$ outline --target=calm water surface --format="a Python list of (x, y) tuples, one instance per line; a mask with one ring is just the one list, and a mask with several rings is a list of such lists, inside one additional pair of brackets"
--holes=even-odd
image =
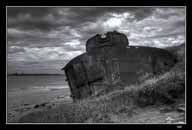
[(8, 76), (7, 79), (7, 89), (8, 91), (12, 91), (20, 89), (24, 90), (23, 89), (40, 88), (67, 88), (69, 83), (65, 82), (65, 77), (63, 76)]

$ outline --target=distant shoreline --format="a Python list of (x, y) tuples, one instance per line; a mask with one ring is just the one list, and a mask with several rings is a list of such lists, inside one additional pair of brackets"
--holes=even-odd
[(63, 74), (7, 74), (7, 76), (66, 76)]

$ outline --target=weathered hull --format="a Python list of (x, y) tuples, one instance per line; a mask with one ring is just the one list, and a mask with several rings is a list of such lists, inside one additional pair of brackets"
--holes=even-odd
[[(172, 54), (165, 50), (157, 48), (136, 46), (128, 46), (128, 39), (127, 42), (124, 36), (125, 35), (109, 33), (108, 35), (109, 39), (105, 39), (103, 42), (98, 44), (97, 35), (91, 39), (87, 40), (87, 52), (73, 59), (63, 68), (67, 77), (68, 82), (70, 87), (72, 96), (74, 100), (79, 99), (83, 99), (95, 94), (102, 88), (102, 84), (115, 84), (119, 82), (123, 82), (127, 84), (135, 83), (138, 79), (138, 77), (146, 73), (151, 73), (156, 74), (167, 71), (174, 66), (175, 62), (175, 58)], [(123, 43), (119, 43), (121, 40)], [(114, 37), (116, 38), (111, 38), (111, 36)], [(114, 39), (118, 39), (115, 41)], [(110, 37), (112, 40), (111, 42)]]

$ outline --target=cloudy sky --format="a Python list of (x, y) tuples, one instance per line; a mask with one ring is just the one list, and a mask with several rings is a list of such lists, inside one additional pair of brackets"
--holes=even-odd
[(85, 51), (85, 44), (87, 39), (96, 34), (99, 33), (116, 30), (127, 35), (130, 45), (150, 46), (164, 48), (164, 47), (173, 46), (185, 43), (185, 7), (179, 7), (139, 7), (7, 7), (7, 29), (8, 73), (63, 73), (60, 69), (71, 59)]

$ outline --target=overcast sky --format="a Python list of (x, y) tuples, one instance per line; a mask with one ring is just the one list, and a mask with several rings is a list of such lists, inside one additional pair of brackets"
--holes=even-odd
[(87, 39), (98, 33), (103, 33), (103, 32), (116, 30), (127, 35), (130, 45), (150, 46), (163, 48), (164, 47), (173, 46), (185, 43), (185, 7), (166, 7), (162, 8), (156, 7), (116, 7), (70, 7), (72, 8), (66, 7), (7, 7), (7, 31), (8, 69), (8, 73), (13, 73), (17, 72), (21, 73), (62, 73), (61, 68), (70, 60), (85, 51), (85, 44)]

